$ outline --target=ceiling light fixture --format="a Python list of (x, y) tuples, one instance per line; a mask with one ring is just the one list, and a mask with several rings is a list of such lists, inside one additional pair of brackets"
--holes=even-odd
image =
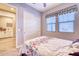
[(46, 3), (43, 3), (43, 6), (46, 7)]
[[(47, 6), (46, 3), (42, 3), (44, 8), (45, 7)], [(35, 4), (37, 3), (33, 3), (31, 4)]]
[(12, 10), (14, 10), (14, 8), (9, 8)]

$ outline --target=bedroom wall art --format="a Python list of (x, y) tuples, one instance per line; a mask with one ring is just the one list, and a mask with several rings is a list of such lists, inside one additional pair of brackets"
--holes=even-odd
[(7, 23), (6, 26), (8, 27), (12, 27), (12, 23)]

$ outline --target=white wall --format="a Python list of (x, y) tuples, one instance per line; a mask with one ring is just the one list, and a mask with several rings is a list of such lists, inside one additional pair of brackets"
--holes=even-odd
[(11, 3), (13, 4), (9, 4), (11, 5), (15, 7), (16, 7), (16, 46), (17, 48), (25, 42), (23, 41), (30, 39), (40, 36), (40, 27), (41, 23), (40, 25), (41, 16), (40, 13), (36, 10), (23, 3)]
[(16, 11), (16, 46), (17, 48), (23, 44), (24, 42), (24, 35), (23, 22), (23, 8), (22, 7), (18, 7)]
[(24, 40), (27, 40), (40, 36), (40, 24), (41, 26), (40, 21), (40, 15), (34, 14), (36, 13), (31, 13), (25, 10), (24, 11)]
[(23, 4), (22, 3), (23, 11), (24, 15), (23, 13), (24, 17), (23, 20), (24, 18), (24, 41), (35, 38), (36, 37), (40, 36), (41, 32), (41, 16), (40, 12), (39, 12), (33, 8), (30, 7), (30, 6)]

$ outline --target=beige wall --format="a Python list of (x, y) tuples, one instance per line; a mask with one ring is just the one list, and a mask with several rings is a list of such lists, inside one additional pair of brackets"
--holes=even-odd
[(69, 39), (73, 40), (74, 39), (78, 39), (79, 37), (79, 4), (76, 4), (76, 5), (78, 6), (78, 13), (76, 15), (75, 28), (75, 32), (73, 33), (63, 33), (56, 31), (58, 32), (47, 32), (46, 29), (45, 16), (49, 14), (57, 11), (65, 8), (70, 6), (75, 5), (75, 4), (68, 4), (70, 3), (64, 4), (64, 3), (60, 5), (55, 7), (56, 8), (53, 8), (50, 10), (43, 13), (42, 18), (42, 35), (44, 35), (52, 37), (56, 37), (65, 39)]

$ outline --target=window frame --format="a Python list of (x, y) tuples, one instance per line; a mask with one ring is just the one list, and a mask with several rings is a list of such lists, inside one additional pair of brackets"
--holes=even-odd
[[(59, 23), (61, 22), (57, 22), (58, 24), (58, 32), (63, 33), (75, 33), (75, 28), (76, 16), (77, 12), (76, 10), (74, 17), (75, 17), (73, 21), (65, 21), (60, 23), (67, 23), (65, 22), (69, 23), (67, 22), (73, 22), (73, 32), (63, 32), (59, 31)], [(58, 16), (57, 15), (57, 17), (58, 17)], [(57, 20), (58, 20), (58, 19), (57, 18)]]
[[(67, 33), (74, 33), (75, 31), (75, 27), (74, 26), (75, 24), (74, 23), (76, 22), (72, 21), (69, 21), (65, 22), (58, 22), (58, 32)], [(73, 23), (73, 32), (71, 32), (59, 31), (59, 24), (62, 23), (68, 23), (71, 22)]]
[[(56, 32), (56, 23), (47, 23), (47, 18), (52, 17), (54, 17), (52, 16), (54, 15), (45, 17), (45, 21), (46, 19), (45, 23), (46, 21), (46, 32)], [(55, 24), (55, 31), (48, 31), (48, 27), (47, 26), (50, 24)], [(54, 14), (55, 18), (56, 16)]]
[[(46, 15), (45, 18), (45, 22), (46, 20), (46, 18), (52, 15), (53, 17), (53, 14), (56, 18), (55, 29), (55, 31), (47, 31), (47, 24), (46, 22), (46, 27), (45, 27), (47, 32), (52, 32), (65, 33), (75, 33), (76, 27), (75, 23), (76, 25), (76, 16), (78, 12), (78, 8), (77, 5), (71, 5), (73, 6), (70, 6), (68, 7), (57, 11)], [(71, 9), (75, 6), (76, 6), (76, 9), (74, 17), (73, 26), (73, 32), (61, 32), (59, 31), (59, 27), (58, 16), (59, 12), (63, 10)], [(74, 11), (73, 10), (73, 12), (74, 12)]]

